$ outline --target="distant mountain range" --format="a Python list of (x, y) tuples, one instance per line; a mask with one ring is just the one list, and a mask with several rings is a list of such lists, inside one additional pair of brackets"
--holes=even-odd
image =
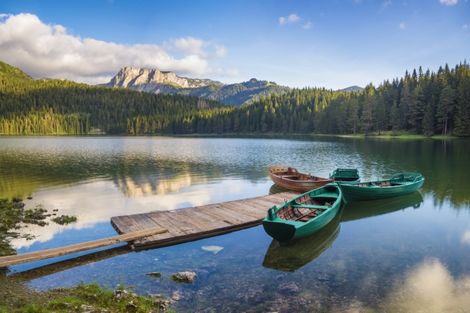
[(353, 92), (361, 91), (365, 89), (359, 86), (355, 85), (353, 86), (348, 87), (346, 88), (340, 89), (337, 91)]
[(124, 67), (111, 79), (109, 83), (101, 85), (108, 87), (119, 87), (152, 93), (173, 94), (195, 96), (218, 101), (228, 105), (240, 105), (252, 102), (264, 95), (273, 94), (280, 94), (290, 91), (289, 87), (277, 85), (276, 83), (253, 78), (246, 82), (230, 84), (224, 84), (220, 82), (208, 79), (196, 79), (178, 76), (174, 72), (162, 71), (155, 69), (128, 67)]

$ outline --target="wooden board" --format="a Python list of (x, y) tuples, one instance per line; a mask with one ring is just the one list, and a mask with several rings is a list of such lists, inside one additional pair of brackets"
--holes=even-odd
[(27, 262), (31, 262), (64, 255), (111, 245), (123, 242), (127, 242), (157, 234), (163, 234), (168, 231), (161, 227), (155, 227), (142, 230), (138, 230), (115, 236), (82, 243), (56, 248), (15, 255), (0, 257), (0, 268)]
[(167, 233), (153, 235), (145, 238), (138, 239), (133, 242), (132, 247), (138, 249), (171, 245), (195, 240), (218, 235), (253, 226), (259, 225), (270, 207), (283, 203), (284, 201), (298, 195), (290, 191), (276, 194), (265, 196), (194, 207), (180, 209), (168, 211), (157, 211), (146, 213), (122, 216), (112, 217), (111, 222), (114, 228), (121, 234), (137, 231), (153, 225), (169, 230)]

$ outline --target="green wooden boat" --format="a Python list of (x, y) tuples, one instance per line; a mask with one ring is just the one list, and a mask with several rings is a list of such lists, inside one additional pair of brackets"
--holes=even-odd
[(359, 174), (357, 169), (343, 168), (336, 168), (330, 175), (330, 179), (334, 180), (335, 182), (350, 183), (358, 182), (360, 178)]
[(336, 215), (341, 206), (342, 200), (342, 191), (336, 183), (331, 183), (295, 197), (281, 205), (272, 207), (268, 211), (267, 217), (263, 221), (263, 226), (265, 230), (270, 236), (279, 241), (283, 242), (307, 236), (312, 234), (319, 230), (329, 223)]
[(388, 180), (377, 181), (356, 183), (356, 184), (339, 183), (339, 185), (346, 201), (355, 200), (362, 200), (379, 199), (399, 196), (411, 193), (421, 188), (424, 182), (424, 177), (418, 173), (399, 173), (394, 175)]

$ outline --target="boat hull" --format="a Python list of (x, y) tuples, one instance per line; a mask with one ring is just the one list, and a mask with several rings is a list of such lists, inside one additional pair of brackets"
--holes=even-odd
[(299, 172), (294, 168), (288, 166), (280, 165), (274, 165), (269, 168), (269, 175), (274, 183), (282, 188), (298, 192), (306, 192), (318, 188), (327, 184), (333, 182), (333, 179), (324, 178), (311, 175)]
[(276, 217), (277, 218), (269, 218), (269, 216), (263, 220), (263, 226), (266, 233), (275, 239), (281, 242), (284, 242), (301, 238), (311, 235), (323, 228), (334, 219), (340, 209), (342, 202), (342, 196), (341, 191), (336, 184), (331, 184), (298, 196), (286, 202), (282, 207), (311, 192), (317, 192), (318, 190), (333, 186), (338, 189), (338, 196), (330, 208), (326, 210), (321, 214), (306, 222), (300, 222), (292, 220), (287, 220)]
[(299, 192), (306, 192), (320, 187), (332, 182), (332, 180), (326, 179), (319, 181), (314, 182), (310, 181), (298, 182), (286, 181), (288, 180), (283, 179), (277, 175), (270, 173), (270, 177), (275, 184), (283, 188), (294, 191)]
[(367, 200), (380, 199), (400, 196), (412, 193), (416, 191), (422, 187), (424, 183), (424, 178), (419, 179), (419, 180), (399, 185), (383, 187), (376, 186), (370, 187), (366, 187), (360, 186), (363, 184), (352, 184), (340, 183), (339, 185), (343, 193), (343, 195), (346, 201), (361, 200)]

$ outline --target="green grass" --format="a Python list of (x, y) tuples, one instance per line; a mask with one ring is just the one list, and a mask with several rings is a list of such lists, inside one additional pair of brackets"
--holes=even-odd
[(55, 312), (59, 313), (78, 312), (82, 312), (86, 308), (93, 308), (93, 312), (135, 313), (162, 312), (160, 303), (151, 297), (145, 297), (122, 289), (116, 289), (121, 291), (118, 296), (115, 291), (103, 288), (96, 284), (80, 284), (71, 288), (60, 288), (42, 292), (37, 292), (26, 287), (21, 283), (8, 281), (9, 288), (0, 288), (0, 298), (5, 300), (0, 305), (0, 313), (17, 313), (21, 312), (36, 313), (46, 313)]

